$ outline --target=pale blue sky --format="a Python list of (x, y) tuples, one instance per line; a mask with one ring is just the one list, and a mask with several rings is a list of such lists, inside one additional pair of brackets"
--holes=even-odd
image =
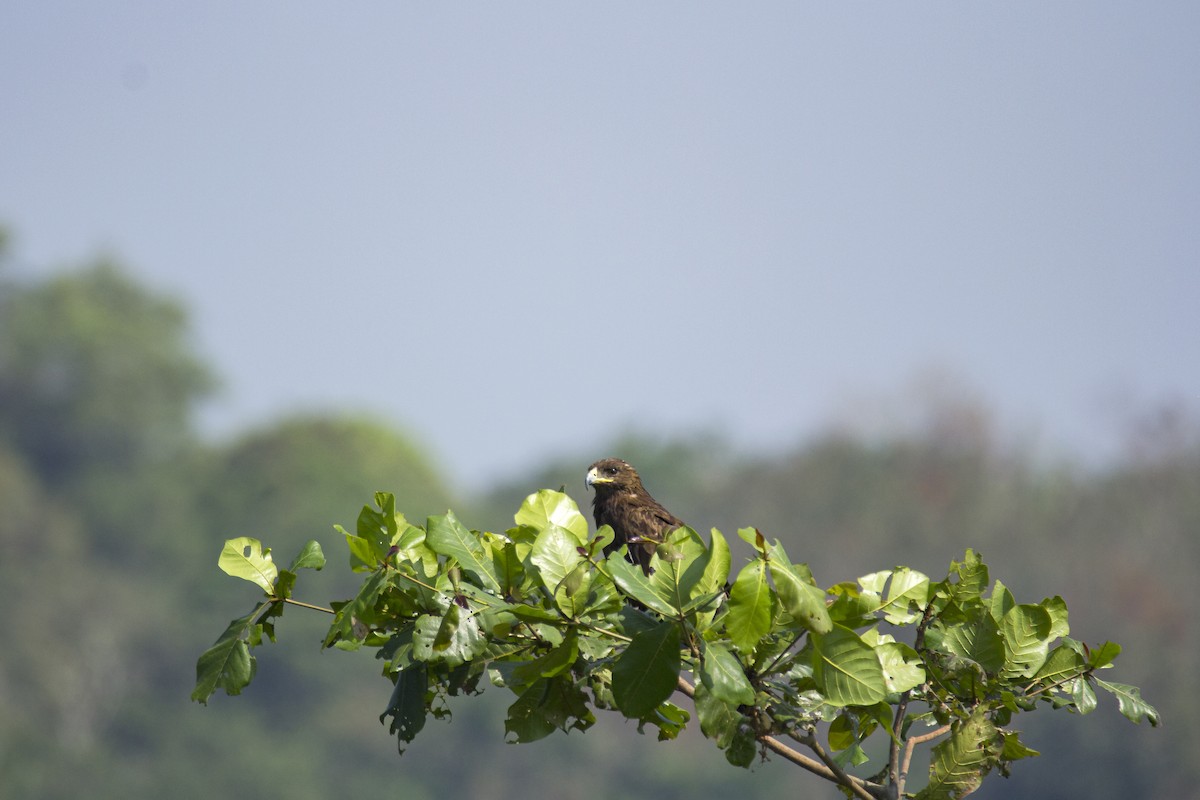
[(180, 293), (193, 308), (199, 344), (227, 378), (226, 393), (206, 411), (209, 428), (230, 432), (291, 408), (372, 409), (413, 431), (455, 479), (480, 484), (528, 466), (542, 456), (595, 445), (628, 424), (668, 432), (715, 425), (748, 447), (795, 443), (863, 396), (894, 393), (930, 366), (961, 374), (997, 410), (1004, 425), (1086, 453), (1113, 447), (1121, 404), (1200, 398), (1200, 7), (1192, 2), (882, 3), (8, 3), (0, 8), (0, 220), (13, 229), (15, 254), (28, 269), (51, 269), (109, 251), (156, 287)]

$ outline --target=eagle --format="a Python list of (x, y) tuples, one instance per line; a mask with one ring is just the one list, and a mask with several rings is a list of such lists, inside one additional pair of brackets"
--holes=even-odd
[(605, 549), (606, 555), (627, 543), (629, 560), (640, 566), (646, 574), (651, 574), (650, 557), (654, 553), (656, 543), (663, 541), (667, 533), (685, 524), (669, 512), (648, 493), (634, 467), (627, 462), (616, 458), (606, 458), (595, 462), (588, 469), (585, 483), (596, 491), (593, 500), (593, 512), (597, 528), (607, 524), (612, 527), (615, 535), (613, 542)]

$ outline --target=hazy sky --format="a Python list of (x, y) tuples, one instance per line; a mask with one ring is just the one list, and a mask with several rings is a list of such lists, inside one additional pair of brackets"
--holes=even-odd
[(747, 447), (793, 443), (863, 396), (894, 393), (930, 366), (954, 371), (991, 403), (1004, 423), (1085, 453), (1112, 445), (1115, 406), (1200, 395), (1200, 2), (1115, 3), (883, 3), (5, 3), (0, 9), (0, 221), (12, 229), (18, 264), (39, 273), (110, 252), (155, 287), (180, 294), (192, 307), (199, 345), (228, 381), (206, 419), (214, 431), (235, 431), (287, 408), (371, 409), (411, 430), (455, 479), (479, 483), (527, 467), (541, 456), (595, 445), (628, 425), (665, 432), (716, 426)]

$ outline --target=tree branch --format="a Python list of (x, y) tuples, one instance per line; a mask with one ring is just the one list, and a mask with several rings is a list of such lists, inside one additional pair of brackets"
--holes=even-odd
[(902, 793), (906, 782), (912, 755), (916, 745), (938, 738), (951, 730), (951, 726), (947, 724), (924, 734), (912, 737), (906, 740), (904, 754), (895, 786), (898, 798)]
[[(817, 761), (790, 747), (769, 734), (760, 734), (756, 738), (768, 749), (800, 767), (826, 780), (845, 787), (862, 800), (876, 800), (880, 795), (876, 793), (882, 788), (846, 773), (826, 754), (814, 737), (807, 737), (801, 740), (807, 746), (812, 747), (825, 762)], [(680, 675), (677, 680), (677, 689), (694, 701), (695, 697), (694, 687)]]

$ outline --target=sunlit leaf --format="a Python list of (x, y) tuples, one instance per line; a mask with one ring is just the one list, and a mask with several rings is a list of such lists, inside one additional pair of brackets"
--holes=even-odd
[(515, 521), (518, 526), (526, 525), (542, 531), (553, 524), (565, 530), (581, 545), (587, 543), (589, 530), (587, 519), (583, 516), (574, 500), (562, 492), (544, 489), (526, 497), (515, 517)]
[(731, 589), (728, 613), (725, 618), (726, 629), (735, 647), (743, 653), (751, 654), (771, 628), (772, 608), (771, 591), (766, 579), (766, 563), (759, 558), (742, 568)]
[(835, 706), (860, 705), (870, 705), (884, 699), (888, 692), (882, 667), (874, 649), (863, 641), (855, 632), (841, 626), (833, 626), (827, 634), (810, 634), (814, 655), (813, 668), (813, 677), (820, 692), (829, 703)]
[(273, 562), (269, 548), (264, 548), (259, 540), (248, 537), (240, 537), (226, 541), (218, 560), (218, 567), (227, 574), (255, 583), (269, 595), (273, 593), (275, 581), (278, 575), (278, 569)]
[(620, 551), (615, 551), (606, 559), (606, 566), (614, 581), (621, 591), (640, 602), (649, 609), (665, 616), (674, 616), (680, 611), (673, 606), (669, 598), (659, 595), (639, 566), (628, 563)]
[(1137, 687), (1125, 684), (1109, 682), (1093, 678), (1097, 686), (1104, 689), (1112, 694), (1117, 698), (1120, 713), (1134, 723), (1139, 723), (1143, 718), (1148, 720), (1152, 726), (1157, 727), (1160, 723), (1159, 712), (1151, 705), (1143, 700)]
[(999, 628), (1004, 641), (1005, 655), (1004, 675), (1029, 677), (1037, 673), (1046, 660), (1052, 625), (1049, 613), (1039, 605), (1023, 604), (1011, 608), (1000, 622)]
[(500, 592), (501, 586), (495, 572), (495, 568), (488, 551), (478, 535), (467, 529), (451, 511), (444, 515), (430, 517), (427, 522), (426, 544), (436, 553), (454, 558), (462, 568), (485, 588)]

